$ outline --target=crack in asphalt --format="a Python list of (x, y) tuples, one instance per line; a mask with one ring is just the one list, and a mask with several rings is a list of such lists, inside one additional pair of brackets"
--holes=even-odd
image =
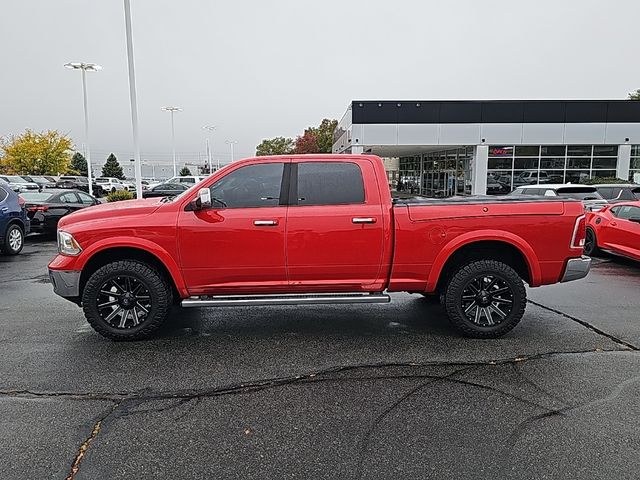
[(113, 415), (116, 410), (120, 405), (120, 402), (114, 402), (114, 404), (107, 413), (100, 417), (94, 425), (89, 435), (80, 446), (71, 466), (69, 473), (65, 479), (66, 480), (74, 480), (76, 475), (80, 468), (80, 465), (84, 457), (90, 446), (90, 445), (100, 432), (103, 423), (109, 416)]
[(209, 389), (164, 391), (155, 391), (148, 390), (128, 392), (82, 392), (60, 391), (36, 391), (25, 389), (0, 390), (0, 396), (23, 397), (65, 397), (82, 400), (104, 400), (117, 401), (138, 399), (157, 400), (202, 397), (211, 397), (230, 394), (247, 393), (264, 389), (292, 383), (308, 381), (320, 376), (365, 369), (375, 369), (413, 367), (467, 367), (490, 366), (512, 364), (526, 361), (573, 355), (585, 355), (599, 353), (627, 353), (628, 349), (614, 349), (610, 350), (594, 349), (549, 352), (481, 361), (441, 361), (419, 362), (388, 362), (355, 364), (334, 366), (319, 370), (285, 377), (275, 377), (257, 380), (251, 380), (238, 383)]
[(586, 321), (565, 313), (561, 311), (544, 305), (529, 299), (528, 302), (543, 309), (559, 315), (578, 323), (588, 329), (596, 333), (601, 336), (605, 337), (631, 350), (640, 351), (640, 347), (636, 346), (605, 331)]

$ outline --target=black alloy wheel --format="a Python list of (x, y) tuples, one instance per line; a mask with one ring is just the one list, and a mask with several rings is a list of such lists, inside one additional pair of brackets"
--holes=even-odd
[(137, 260), (120, 260), (101, 267), (89, 277), (82, 294), (82, 306), (88, 322), (101, 335), (114, 340), (139, 340), (150, 337), (166, 320), (172, 303), (173, 293), (165, 277), (152, 266)]
[(152, 308), (151, 297), (148, 288), (143, 281), (128, 275), (124, 275), (108, 279), (99, 289), (97, 309), (103, 321), (115, 328), (122, 329), (129, 329), (145, 323)]
[(587, 228), (586, 233), (584, 249), (584, 254), (588, 256), (596, 255), (598, 252), (597, 242), (596, 238), (595, 233), (591, 228)]
[(460, 268), (450, 279), (447, 285), (445, 295), (445, 305), (451, 324), (466, 336), (477, 338), (494, 338), (504, 335), (516, 326), (522, 318), (526, 305), (526, 291), (522, 280), (516, 271), (509, 266), (501, 262), (493, 260), (481, 260), (472, 262)]

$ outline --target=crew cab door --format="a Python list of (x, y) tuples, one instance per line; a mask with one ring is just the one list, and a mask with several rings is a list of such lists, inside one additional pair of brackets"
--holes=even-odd
[(224, 293), (255, 293), (265, 290), (271, 292), (279, 287), (286, 288), (287, 282), (285, 259), (285, 233), (287, 208), (281, 192), (286, 162), (267, 162), (258, 164), (243, 165), (230, 171), (211, 186), (212, 208), (193, 211), (188, 209), (179, 213), (178, 222), (178, 246), (183, 274), (189, 292), (193, 295)]
[(371, 161), (341, 161), (318, 159), (291, 163), (291, 179), (286, 241), (288, 273), (291, 289), (311, 291), (340, 291), (375, 290), (380, 277), (384, 243), (384, 231), (383, 212), (374, 169)]

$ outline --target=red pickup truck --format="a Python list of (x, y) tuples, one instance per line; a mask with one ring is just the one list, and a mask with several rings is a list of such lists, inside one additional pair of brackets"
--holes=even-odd
[(465, 335), (480, 338), (499, 337), (512, 329), (522, 318), (526, 304), (525, 282), (532, 287), (583, 278), (589, 272), (590, 258), (582, 256), (585, 237), (585, 210), (578, 200), (526, 197), (392, 198), (381, 158), (370, 155), (307, 155), (253, 158), (232, 163), (178, 196), (119, 202), (87, 208), (62, 218), (58, 231), (59, 254), (48, 265), (54, 292), (82, 306), (88, 322), (101, 334), (115, 340), (135, 340), (150, 336), (166, 319), (174, 302), (184, 307), (358, 303), (389, 303), (389, 292), (418, 293), (442, 300), (451, 323)]

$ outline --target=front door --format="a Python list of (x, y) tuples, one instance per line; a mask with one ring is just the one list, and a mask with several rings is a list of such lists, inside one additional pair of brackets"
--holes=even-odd
[(191, 295), (234, 293), (238, 294), (285, 289), (287, 285), (285, 254), (285, 233), (287, 208), (281, 200), (281, 186), (286, 164), (282, 161), (243, 166), (231, 171), (211, 186), (212, 208), (195, 211), (181, 211), (178, 221), (178, 241), (182, 271)]
[(381, 201), (377, 188), (365, 189), (363, 178), (363, 169), (368, 179), (376, 178), (373, 166), (369, 161), (356, 162), (319, 160), (292, 163), (290, 205), (287, 218), (287, 254), (289, 281), (293, 289), (304, 291), (352, 291), (376, 289), (376, 283), (381, 277), (381, 269), (384, 244), (384, 226)]

